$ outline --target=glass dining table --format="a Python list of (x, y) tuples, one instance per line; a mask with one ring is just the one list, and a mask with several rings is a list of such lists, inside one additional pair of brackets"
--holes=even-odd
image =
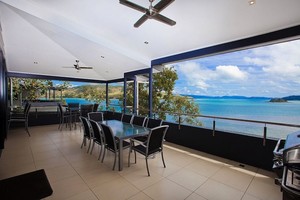
[(148, 135), (151, 129), (149, 128), (144, 127), (132, 124), (127, 123), (117, 120), (107, 120), (100, 122), (101, 123), (111, 127), (113, 133), (115, 137), (116, 138), (120, 141), (118, 142), (119, 148), (119, 160), (118, 158), (119, 171), (122, 171), (123, 167), (123, 140), (133, 138), (139, 136), (143, 136)]

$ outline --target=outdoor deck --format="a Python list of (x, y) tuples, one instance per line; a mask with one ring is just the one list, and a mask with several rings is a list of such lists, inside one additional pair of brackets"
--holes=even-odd
[(151, 177), (147, 176), (144, 158), (138, 157), (137, 163), (127, 167), (127, 150), (124, 155), (124, 171), (112, 171), (113, 159), (113, 153), (108, 153), (103, 163), (97, 160), (99, 148), (95, 148), (92, 155), (86, 153), (86, 148), (80, 149), (83, 131), (64, 129), (60, 132), (57, 125), (30, 127), (31, 138), (26, 133), (23, 127), (10, 130), (6, 142), (6, 146), (0, 159), (0, 179), (2, 179), (43, 168), (46, 172), (54, 192), (48, 199), (118, 199), (165, 199), (236, 200), (278, 200), (282, 198), (279, 186), (274, 185), (274, 173), (246, 165), (242, 167), (240, 163), (169, 143), (165, 144), (164, 152), (167, 168), (163, 168), (159, 154), (149, 161)]

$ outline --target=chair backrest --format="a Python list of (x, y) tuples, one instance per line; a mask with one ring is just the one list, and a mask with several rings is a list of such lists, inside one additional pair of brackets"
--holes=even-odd
[(146, 118), (148, 117), (138, 116), (133, 116), (132, 124), (139, 125), (140, 126), (144, 126), (146, 121)]
[(57, 103), (59, 109), (59, 113), (62, 118), (63, 115), (63, 109), (61, 104), (59, 103)]
[(156, 119), (148, 118), (147, 127), (150, 128), (154, 128), (160, 126), (161, 126), (163, 121), (160, 119)]
[(122, 119), (122, 115), (124, 114), (117, 112), (113, 112), (113, 119), (121, 121)]
[(68, 107), (71, 108), (78, 108), (79, 110), (79, 103), (68, 103)]
[(93, 135), (96, 140), (101, 141), (102, 144), (103, 142), (101, 135), (102, 135), (100, 126), (99, 126), (98, 122), (97, 122), (93, 120), (89, 120), (91, 127), (93, 131)]
[(82, 104), (80, 107), (80, 112), (81, 116), (86, 117), (88, 117), (88, 113), (93, 111), (93, 106), (95, 105), (91, 104)]
[(100, 124), (104, 137), (104, 142), (108, 148), (114, 151), (118, 150), (117, 149), (115, 139), (112, 131), (110, 127), (104, 124)]
[(151, 130), (148, 136), (147, 143), (147, 150), (146, 154), (148, 155), (162, 150), (163, 146), (163, 141), (166, 133), (169, 127), (168, 125), (164, 125), (162, 126), (156, 127), (152, 129)]
[(93, 105), (93, 112), (97, 112), (99, 105), (100, 104), (96, 103)]
[(84, 137), (90, 138), (93, 137), (91, 130), (91, 129), (88, 119), (84, 117), (80, 116), (79, 118), (83, 125), (83, 129)]
[(132, 121), (133, 115), (124, 114), (123, 113), (122, 120), (120, 121), (128, 123), (132, 123)]
[(89, 112), (88, 115), (88, 119), (91, 120), (95, 120), (93, 121), (99, 122), (104, 120), (103, 113), (101, 112)]

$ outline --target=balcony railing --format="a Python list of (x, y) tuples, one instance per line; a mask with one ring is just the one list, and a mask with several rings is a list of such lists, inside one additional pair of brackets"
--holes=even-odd
[[(180, 129), (182, 124), (182, 120), (185, 116), (198, 118), (202, 118), (211, 119), (212, 121), (212, 128), (211, 126), (213, 136), (215, 135), (217, 123), (216, 120), (221, 120), (232, 121), (249, 123), (254, 124), (259, 124), (263, 125), (262, 136), (263, 140), (263, 144), (265, 147), (268, 131), (268, 127), (269, 125), (287, 127), (300, 128), (300, 124), (284, 123), (268, 121), (258, 120), (245, 119), (217, 116), (208, 115), (194, 114), (190, 114), (174, 112), (164, 111), (165, 112), (153, 110), (153, 114), (152, 118), (159, 118), (159, 114), (157, 113), (161, 113), (173, 116), (177, 116), (178, 118), (177, 122), (175, 123), (178, 123), (178, 129)], [(133, 112), (129, 110), (131, 109), (126, 108), (127, 113), (131, 113)], [(141, 111), (145, 112), (149, 111), (146, 109), (140, 109)], [(120, 106), (120, 110), (124, 111), (124, 108)]]

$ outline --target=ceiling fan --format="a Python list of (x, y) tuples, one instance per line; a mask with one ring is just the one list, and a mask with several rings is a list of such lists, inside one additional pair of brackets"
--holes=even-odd
[(161, 22), (169, 25), (172, 26), (176, 24), (176, 22), (160, 14), (159, 13), (173, 2), (176, 0), (162, 0), (160, 1), (154, 6), (151, 4), (155, 1), (153, 0), (149, 0), (150, 4), (149, 8), (148, 9), (134, 3), (127, 0), (119, 0), (120, 4), (124, 5), (139, 11), (145, 13), (134, 25), (135, 28), (139, 27), (142, 24), (148, 19), (154, 19)]
[(75, 60), (76, 64), (73, 64), (73, 66), (66, 66), (62, 68), (75, 68), (76, 70), (87, 69), (93, 69), (93, 67), (89, 66), (80, 66), (79, 64), (79, 60)]

